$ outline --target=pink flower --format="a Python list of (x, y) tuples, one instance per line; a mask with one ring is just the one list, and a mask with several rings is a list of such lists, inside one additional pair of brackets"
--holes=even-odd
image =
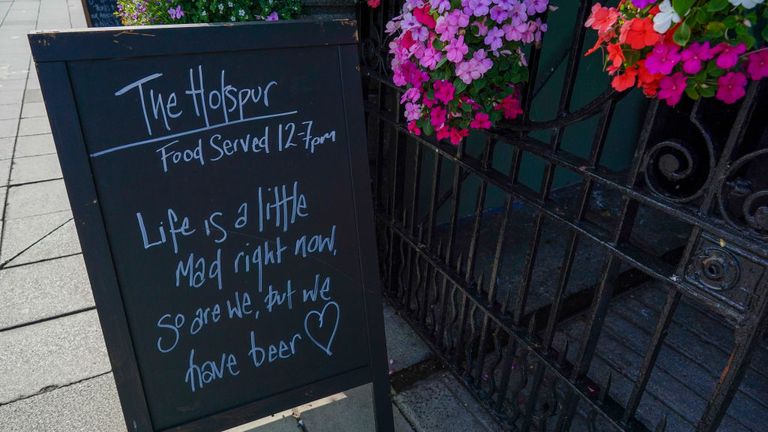
[(507, 24), (502, 27), (505, 33), (505, 37), (507, 41), (521, 41), (524, 35), (528, 30), (528, 26), (527, 22), (522, 22), (517, 24)]
[(430, 0), (430, 3), (431, 7), (439, 13), (442, 14), (446, 11), (451, 9), (451, 5), (449, 0)]
[(468, 46), (464, 42), (464, 36), (462, 35), (450, 42), (445, 48), (447, 54), (446, 56), (448, 60), (454, 63), (458, 63), (463, 60), (468, 51)]
[(727, 104), (731, 104), (742, 98), (745, 94), (745, 87), (747, 83), (747, 78), (743, 73), (737, 72), (730, 72), (718, 78), (718, 89), (716, 94), (716, 98), (721, 100)]
[(764, 50), (751, 53), (748, 57), (748, 61), (747, 72), (752, 80), (757, 80), (768, 77), (768, 51)]
[(435, 98), (445, 104), (447, 104), (453, 100), (455, 96), (455, 89), (452, 83), (448, 81), (435, 81), (434, 88)]
[(649, 53), (646, 59), (645, 64), (647, 70), (652, 73), (657, 73), (665, 75), (669, 75), (676, 64), (680, 61), (681, 57), (679, 53), (679, 48), (677, 45), (664, 43), (655, 45), (651, 53)]
[(408, 131), (413, 134), (417, 136), (421, 136), (421, 131), (419, 127), (417, 125), (415, 121), (412, 121), (408, 123)]
[(509, 18), (509, 12), (504, 8), (498, 5), (497, 5), (490, 9), (490, 18), (498, 23), (502, 23)]
[(493, 65), (493, 61), (487, 57), (485, 50), (477, 50), (472, 59), (459, 63), (456, 67), (456, 74), (464, 83), (469, 84), (483, 76)]
[(494, 27), (489, 29), (487, 34), (484, 40), (484, 43), (489, 46), (492, 51), (496, 51), (501, 47), (503, 43), (502, 39), (504, 36), (504, 31), (498, 27)]
[(451, 138), (450, 137), (450, 127), (446, 126), (443, 127), (436, 130), (436, 137), (438, 141), (442, 140)]
[(469, 16), (459, 10), (455, 10), (448, 14), (439, 17), (436, 23), (435, 32), (440, 35), (441, 35), (440, 40), (446, 42), (453, 39), (460, 29), (469, 26)]
[(437, 64), (442, 58), (442, 54), (431, 46), (425, 49), (420, 61), (421, 66), (425, 67), (431, 70), (434, 70)]
[(524, 4), (525, 3), (527, 7), (527, 14), (532, 16), (538, 13), (542, 13), (546, 11), (548, 6), (549, 0), (525, 0)]
[(430, 120), (431, 124), (435, 130), (442, 128), (446, 121), (447, 117), (447, 112), (445, 108), (441, 107), (434, 107), (430, 112)]
[(503, 111), (503, 115), (505, 119), (514, 119), (519, 115), (523, 113), (519, 100), (511, 94), (503, 99), (497, 106), (496, 104), (495, 110), (499, 110)]
[(421, 97), (421, 92), (418, 88), (412, 87), (404, 92), (401, 98), (401, 104), (407, 102), (417, 102)]
[(367, 2), (368, 6), (375, 9), (376, 8), (380, 5), (381, 1), (382, 0), (367, 0)]
[(682, 51), (681, 56), (683, 63), (682, 67), (685, 72), (692, 75), (701, 71), (702, 67), (702, 62), (713, 58), (713, 53), (711, 48), (709, 42), (700, 43), (696, 42), (692, 42), (687, 48)]
[(739, 55), (743, 54), (746, 50), (746, 47), (742, 42), (737, 45), (732, 45), (724, 42), (717, 45), (713, 52), (717, 54), (716, 65), (722, 69), (729, 69), (736, 65), (738, 62)]
[(473, 15), (476, 17), (482, 17), (488, 15), (491, 3), (491, 0), (462, 0), (462, 4), (464, 11), (467, 15)]
[(405, 118), (410, 121), (415, 121), (419, 119), (421, 115), (422, 106), (419, 104), (409, 102), (405, 104)]
[(679, 102), (686, 87), (687, 80), (685, 76), (682, 72), (677, 72), (677, 73), (661, 78), (657, 95), (658, 99), (663, 100), (670, 106), (674, 106)]
[(279, 16), (277, 12), (276, 11), (272, 11), (265, 19), (267, 21), (277, 21), (279, 20)]
[(423, 82), (429, 79), (429, 77), (427, 73), (419, 69), (417, 65), (409, 61), (407, 61), (401, 65), (401, 69), (400, 70), (403, 76), (405, 83), (412, 85), (414, 87), (420, 87)]
[(492, 126), (488, 114), (480, 112), (476, 113), (474, 119), (470, 123), (470, 127), (477, 129), (488, 129)]

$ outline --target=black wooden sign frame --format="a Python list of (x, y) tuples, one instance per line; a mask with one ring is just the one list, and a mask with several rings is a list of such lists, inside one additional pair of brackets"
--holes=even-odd
[(362, 92), (358, 68), (357, 26), (353, 20), (207, 25), (153, 26), (137, 28), (114, 28), (32, 33), (29, 37), (59, 158), (111, 363), (128, 430), (132, 432), (155, 431), (147, 403), (105, 224), (97, 193), (95, 180), (85, 142), (68, 67), (70, 61), (128, 58), (320, 46), (337, 46), (347, 134), (350, 140), (349, 162), (352, 171), (354, 203), (359, 230), (357, 236), (361, 245), (360, 263), (364, 280), (363, 294), (369, 341), (370, 366), (351, 371), (174, 427), (164, 431), (209, 431), (226, 429), (348, 389), (372, 382), (376, 429), (381, 432), (389, 432), (393, 430), (381, 296), (376, 253), (362, 102)]

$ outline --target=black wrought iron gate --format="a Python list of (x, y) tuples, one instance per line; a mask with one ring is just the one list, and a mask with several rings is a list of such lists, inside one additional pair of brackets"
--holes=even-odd
[[(386, 21), (397, 13), (400, 3), (385, 0), (378, 9), (362, 8), (360, 17), (364, 64), (363, 71), (382, 275), (386, 294), (435, 352), (510, 430), (673, 430), (730, 431), (765, 430), (768, 423), (768, 350), (762, 338), (768, 304), (768, 174), (768, 85), (751, 84), (742, 103), (732, 108), (713, 101), (687, 102), (674, 109), (613, 93), (605, 83), (584, 82), (584, 22), (592, 2), (569, 0), (554, 3), (571, 4), (569, 44), (552, 67), (542, 66), (542, 52), (551, 35), (529, 53), (531, 78), (523, 98), (524, 119), (491, 133), (474, 136), (458, 147), (409, 134), (402, 120), (398, 89), (392, 85), (388, 72)], [(530, 115), (545, 83), (557, 80), (560, 88), (548, 114)], [(618, 145), (628, 150), (625, 165), (605, 162)], [(578, 105), (573, 100), (582, 85), (596, 94)]]

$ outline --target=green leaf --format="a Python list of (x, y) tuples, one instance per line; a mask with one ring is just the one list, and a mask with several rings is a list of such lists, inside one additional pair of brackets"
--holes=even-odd
[(705, 85), (701, 86), (700, 91), (701, 96), (706, 98), (713, 97), (716, 93), (716, 88), (712, 86), (708, 86)]
[(445, 43), (440, 40), (436, 38), (433, 42), (432, 44), (435, 49), (441, 51), (445, 47)]
[(674, 42), (680, 46), (684, 47), (689, 41), (691, 36), (691, 32), (690, 28), (686, 22), (683, 22), (674, 33), (673, 38)]
[(717, 12), (727, 8), (729, 3), (728, 0), (710, 0), (706, 7), (708, 11), (713, 12)]
[(691, 86), (687, 86), (689, 87), (686, 87), (685, 92), (688, 96), (690, 98), (693, 100), (698, 100), (700, 96), (695, 87)]
[(463, 92), (467, 87), (467, 86), (462, 80), (458, 78), (456, 79), (455, 79), (453, 85), (454, 83), (455, 91), (456, 95), (457, 95)]
[(433, 134), (434, 130), (429, 120), (425, 121), (421, 128), (424, 133), (429, 136)]
[[(768, 42), (768, 25), (764, 27), (761, 33), (762, 38), (767, 42)], [(768, 7), (766, 10), (768, 11)]]
[(700, 25), (704, 25), (711, 21), (711, 14), (707, 12), (704, 8), (697, 8), (695, 13), (693, 16), (694, 22), (700, 24)]
[(730, 29), (736, 27), (739, 23), (739, 17), (734, 15), (728, 15), (723, 21), (723, 25), (724, 23), (725, 27)]
[(672, 0), (672, 5), (674, 10), (682, 17), (688, 12), (693, 4), (694, 4), (695, 0)]

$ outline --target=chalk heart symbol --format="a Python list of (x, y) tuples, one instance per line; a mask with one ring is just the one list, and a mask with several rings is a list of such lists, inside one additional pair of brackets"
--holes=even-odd
[(316, 345), (330, 357), (332, 354), (331, 347), (337, 332), (340, 316), (340, 310), (338, 305), (335, 301), (330, 301), (319, 311), (314, 310), (309, 312), (306, 316), (304, 322), (305, 331), (307, 335), (312, 341)]

